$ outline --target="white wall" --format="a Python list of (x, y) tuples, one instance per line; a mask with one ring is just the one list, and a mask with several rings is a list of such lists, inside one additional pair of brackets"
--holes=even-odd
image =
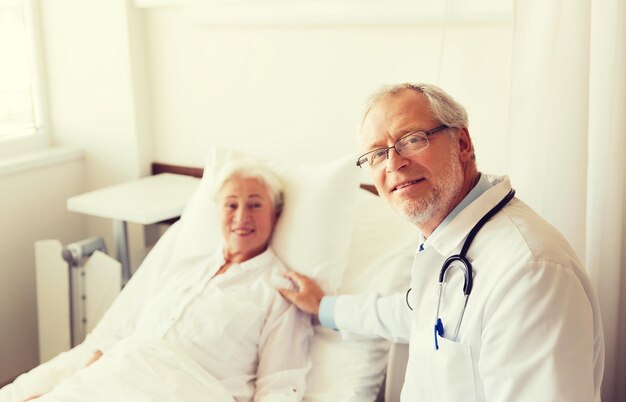
[(0, 177), (0, 221), (2, 225), (0, 232), (0, 323), (0, 384), (7, 382), (20, 373), (38, 364), (37, 314), (36, 309), (34, 241), (53, 238), (65, 244), (86, 237), (86, 222), (75, 214), (67, 212), (65, 204), (67, 198), (81, 192), (83, 187), (82, 160), (54, 165), (41, 169)]
[[(51, 131), (56, 144), (78, 146), (85, 151), (84, 173), (86, 178), (83, 192), (138, 178), (149, 173), (149, 165), (152, 158), (152, 143), (149, 135), (150, 113), (146, 83), (146, 68), (143, 62), (143, 16), (125, 0), (91, 1), (71, 0), (40, 1), (48, 87)], [(141, 227), (132, 224), (130, 228), (132, 266), (136, 267), (145, 254)], [(112, 252), (111, 220), (88, 217), (88, 234), (103, 236)]]
[(470, 114), (470, 130), (473, 135), (481, 168), (494, 173), (502, 173), (505, 165), (502, 151), (506, 145), (501, 134), (508, 126), (508, 98), (512, 26), (508, 23), (449, 22), (441, 54), (442, 26), (438, 21), (421, 25), (380, 25), (355, 26), (327, 25), (303, 27), (235, 27), (192, 24), (184, 8), (165, 7), (146, 10), (146, 21), (151, 73), (155, 157), (158, 161), (190, 165), (202, 165), (206, 148), (210, 144), (234, 147), (247, 152), (290, 161), (314, 162), (357, 151), (355, 138), (364, 98), (381, 84), (411, 81), (438, 83), (467, 107)]
[(131, 73), (127, 10), (125, 1), (121, 0), (86, 2), (78, 0), (57, 0), (53, 2), (41, 1), (41, 9), (48, 87), (51, 130), (56, 143), (77, 145), (86, 150), (85, 166), (88, 188), (93, 189), (121, 181), (139, 177), (141, 170), (138, 158), (140, 152), (136, 132), (136, 121)]

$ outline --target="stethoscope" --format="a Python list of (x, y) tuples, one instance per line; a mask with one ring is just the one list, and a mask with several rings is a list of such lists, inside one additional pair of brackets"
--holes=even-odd
[[(511, 189), (505, 197), (479, 220), (469, 233), (463, 245), (459, 254), (452, 255), (445, 260), (440, 271), (439, 278), (438, 300), (436, 314), (436, 319), (434, 327), (434, 338), (436, 351), (439, 349), (438, 336), (443, 337), (444, 333), (444, 328), (443, 323), (439, 315), (443, 290), (447, 277), (448, 268), (453, 266), (459, 268), (463, 272), (464, 278), (463, 292), (465, 296), (464, 303), (461, 313), (453, 334), (452, 340), (456, 340), (463, 318), (470, 293), (471, 294), (473, 283), (473, 274), (472, 265), (466, 257), (467, 252), (477, 234), (486, 222), (501, 210), (515, 196), (515, 190)], [(410, 310), (413, 310), (409, 303), (408, 297), (411, 289), (406, 292), (406, 302)]]

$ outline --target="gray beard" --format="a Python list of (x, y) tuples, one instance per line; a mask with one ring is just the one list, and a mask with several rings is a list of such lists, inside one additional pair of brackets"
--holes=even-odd
[(439, 197), (433, 192), (423, 199), (419, 200), (406, 200), (397, 211), (401, 217), (415, 225), (420, 227), (434, 217), (439, 209), (439, 204), (436, 202)]
[(440, 217), (448, 209), (453, 200), (460, 191), (463, 183), (463, 171), (459, 159), (458, 151), (450, 154), (448, 162), (449, 174), (445, 176), (443, 181), (438, 184), (428, 195), (421, 199), (412, 199), (406, 200), (396, 209), (397, 213), (405, 219), (417, 226), (420, 227), (434, 218)]

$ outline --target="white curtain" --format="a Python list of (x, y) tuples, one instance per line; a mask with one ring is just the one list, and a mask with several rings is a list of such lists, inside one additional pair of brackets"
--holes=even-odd
[(626, 401), (626, 346), (618, 340), (626, 338), (626, 261), (625, 257), (626, 167), (623, 154), (626, 149), (626, 0), (517, 0), (515, 6), (511, 83), (510, 126), (507, 148), (507, 169), (520, 197), (563, 232), (584, 262), (599, 296), (605, 330), (606, 362), (602, 396), (604, 402)]

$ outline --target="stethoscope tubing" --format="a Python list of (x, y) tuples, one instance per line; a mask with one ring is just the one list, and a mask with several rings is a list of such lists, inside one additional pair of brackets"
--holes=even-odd
[[(439, 317), (443, 288), (446, 282), (447, 270), (455, 263), (461, 263), (454, 266), (458, 267), (463, 271), (464, 277), (463, 291), (465, 298), (463, 308), (452, 338), (456, 339), (473, 286), (473, 268), (466, 256), (469, 249), (474, 239), (478, 233), (487, 222), (507, 205), (515, 197), (515, 190), (511, 189), (503, 199), (486, 213), (474, 226), (470, 231), (462, 246), (459, 254), (452, 255), (445, 260), (440, 271), (438, 279), (439, 289), (439, 293), (437, 305), (435, 331), (435, 345), (438, 350), (437, 338), (437, 332), (441, 337), (443, 334), (443, 326)], [(412, 288), (409, 288), (406, 294), (405, 299), (407, 305), (412, 312), (413, 309), (409, 302), (409, 294)]]

